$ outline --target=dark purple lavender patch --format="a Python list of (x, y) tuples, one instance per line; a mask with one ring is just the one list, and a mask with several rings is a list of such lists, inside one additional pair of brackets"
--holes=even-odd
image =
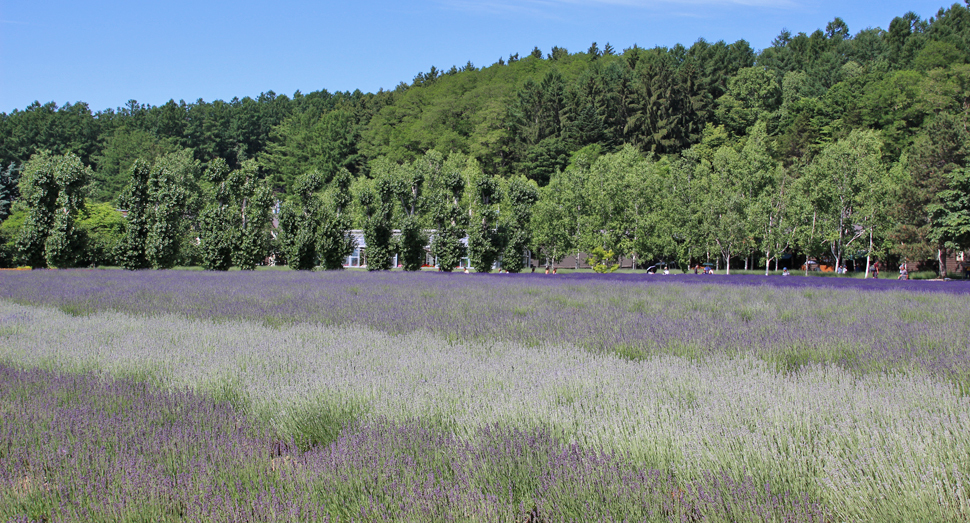
[(793, 276), (785, 277), (778, 275), (707, 275), (679, 274), (661, 275), (620, 273), (616, 274), (573, 273), (555, 276), (570, 280), (587, 281), (600, 281), (622, 283), (673, 283), (690, 285), (705, 284), (748, 286), (767, 286), (784, 288), (849, 290), (866, 291), (890, 291), (926, 293), (970, 294), (970, 280), (937, 281), (933, 280), (898, 280), (890, 274), (887, 278), (869, 279), (841, 277)]

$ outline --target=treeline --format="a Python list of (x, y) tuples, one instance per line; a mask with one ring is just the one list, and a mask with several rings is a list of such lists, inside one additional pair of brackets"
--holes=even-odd
[[(131, 220), (110, 226), (84, 222), (109, 206), (121, 206), (137, 176), (136, 159), (148, 166), (174, 156), (193, 166), (184, 173), (185, 204), (179, 220), (181, 262), (199, 262), (208, 248), (201, 235), (217, 209), (250, 227), (249, 201), (274, 208), (278, 230), (268, 226), (246, 243), (300, 266), (348, 251), (333, 231), (360, 228), (366, 231), (368, 249), (406, 249), (383, 241), (396, 228), (417, 243), (423, 230), (437, 230), (430, 241), (468, 234), (470, 255), (506, 258), (522, 246), (552, 258), (578, 251), (687, 263), (718, 258), (729, 264), (740, 258), (761, 264), (791, 251), (841, 259), (874, 256), (911, 260), (944, 259), (947, 250), (968, 248), (966, 164), (970, 100), (970, 9), (956, 4), (926, 21), (911, 13), (893, 19), (888, 30), (866, 29), (853, 35), (841, 18), (810, 34), (782, 31), (770, 47), (757, 52), (747, 44), (699, 41), (689, 47), (614, 50), (609, 44), (574, 53), (561, 48), (510, 56), (480, 70), (472, 64), (418, 74), (411, 83), (376, 93), (297, 93), (292, 97), (265, 93), (254, 99), (145, 106), (133, 101), (123, 108), (92, 113), (86, 105), (35, 105), (0, 116), (1, 214), (19, 210), (3, 227), (6, 263), (21, 255), (14, 245), (30, 203), (18, 201), (18, 172), (34, 154), (73, 155), (85, 170), (85, 183), (77, 192), (87, 202), (76, 209), (78, 227), (120, 231)], [(241, 261), (229, 255), (213, 267)]]

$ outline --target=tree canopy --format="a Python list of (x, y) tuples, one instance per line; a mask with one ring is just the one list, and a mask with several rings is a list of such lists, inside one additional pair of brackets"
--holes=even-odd
[[(333, 268), (350, 245), (341, 231), (369, 228), (373, 247), (397, 254), (410, 270), (420, 266), (424, 242), (453, 269), (467, 253), (480, 265), (528, 249), (551, 260), (597, 248), (639, 260), (660, 259), (689, 263), (714, 257), (731, 266), (733, 259), (775, 261), (796, 251), (841, 259), (875, 255), (918, 261), (968, 247), (962, 230), (970, 112), (970, 8), (956, 3), (925, 20), (910, 12), (890, 20), (886, 28), (866, 28), (853, 34), (840, 17), (811, 32), (781, 31), (769, 47), (756, 52), (748, 43), (699, 40), (689, 46), (617, 49), (608, 44), (573, 53), (563, 47), (512, 54), (488, 66), (433, 67), (391, 90), (279, 95), (271, 91), (253, 97), (147, 105), (131, 100), (121, 107), (94, 112), (83, 102), (63, 105), (35, 103), (0, 117), (0, 219), (25, 208), (24, 235), (22, 257), (34, 264), (72, 264), (59, 255), (73, 239), (71, 219), (87, 202), (129, 209), (118, 261), (129, 267), (162, 266), (203, 256), (213, 269), (273, 254), (307, 268), (326, 258)], [(39, 179), (36, 164), (66, 157), (85, 175), (79, 189), (59, 190)], [(172, 213), (153, 222), (161, 251), (148, 256), (138, 198), (155, 198)], [(250, 236), (216, 240), (225, 223), (248, 228), (250, 210), (260, 217)], [(206, 181), (200, 174), (219, 171), (239, 178)], [(275, 241), (262, 238), (270, 221), (281, 226)], [(194, 173), (171, 174), (175, 157)], [(246, 244), (256, 253), (244, 256), (225, 250)], [(52, 235), (49, 260), (40, 245)], [(349, 194), (358, 192), (365, 200), (351, 204)], [(42, 214), (57, 205), (69, 212)]]

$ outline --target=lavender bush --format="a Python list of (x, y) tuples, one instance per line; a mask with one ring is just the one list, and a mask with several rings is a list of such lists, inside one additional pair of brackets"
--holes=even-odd
[(0, 297), (19, 303), (51, 305), (76, 316), (111, 310), (138, 315), (177, 314), (192, 318), (249, 320), (273, 326), (307, 323), (330, 325), (360, 325), (390, 333), (432, 332), (448, 340), (515, 341), (529, 345), (568, 344), (638, 360), (665, 353), (694, 359), (716, 354), (744, 354), (761, 358), (782, 371), (793, 371), (808, 363), (833, 363), (857, 372), (919, 371), (950, 379), (970, 393), (970, 325), (960, 311), (970, 310), (970, 283), (757, 276), (529, 275), (311, 273), (295, 272), (240, 273), (83, 271), (29, 271), (0, 277)]
[[(675, 487), (670, 491), (694, 493), (700, 500), (729, 499), (717, 519), (780, 520), (787, 510), (805, 517), (820, 507), (842, 520), (951, 520), (968, 515), (965, 486), (970, 470), (970, 436), (964, 429), (970, 422), (970, 401), (947, 379), (917, 366), (906, 372), (850, 372), (837, 365), (809, 364), (789, 373), (748, 354), (714, 351), (692, 359), (662, 354), (632, 360), (556, 342), (464, 341), (425, 331), (394, 335), (364, 327), (300, 323), (272, 326), (248, 320), (191, 319), (181, 315), (102, 312), (73, 316), (57, 310), (0, 302), (0, 358), (55, 370), (99, 369), (117, 375), (136, 374), (170, 387), (188, 387), (221, 395), (291, 437), (298, 450), (322, 453), (364, 426), (386, 433), (393, 427), (424, 427), (449, 442), (429, 446), (456, 452), (460, 442), (479, 448), (486, 427), (546, 434), (560, 445), (607, 456), (631, 470), (655, 470)], [(579, 473), (562, 487), (578, 500), (603, 495), (605, 484), (583, 483)], [(760, 503), (738, 494), (767, 487), (773, 495), (790, 494), (776, 509), (754, 509)], [(330, 472), (358, 482), (347, 499), (371, 499), (375, 482), (346, 473)], [(637, 521), (648, 516), (608, 504), (583, 509)], [(524, 494), (502, 499), (525, 511), (550, 509)], [(377, 445), (383, 451), (413, 456), (404, 437)], [(533, 484), (547, 457), (522, 457)], [(494, 482), (511, 474), (505, 464), (487, 476)], [(721, 291), (721, 307), (727, 306), (732, 292)], [(870, 299), (900, 298), (892, 292)], [(575, 491), (590, 484), (588, 495)], [(421, 488), (438, 488), (434, 480)]]
[(599, 520), (677, 521), (684, 519), (728, 519), (739, 513), (754, 521), (775, 519), (823, 521), (823, 509), (803, 496), (793, 496), (745, 478), (740, 483), (727, 474), (707, 474), (686, 483), (658, 470), (642, 470), (621, 455), (563, 444), (545, 431), (485, 426), (468, 442), (418, 423), (397, 423), (380, 419), (349, 425), (333, 444), (303, 452), (292, 444), (278, 440), (230, 406), (184, 390), (162, 393), (138, 381), (106, 379), (95, 374), (62, 374), (0, 365), (0, 516), (10, 521), (237, 521), (444, 521)]

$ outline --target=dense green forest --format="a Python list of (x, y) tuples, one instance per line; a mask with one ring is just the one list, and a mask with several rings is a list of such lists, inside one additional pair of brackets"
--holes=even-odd
[[(911, 12), (891, 20), (887, 30), (868, 28), (853, 34), (839, 17), (812, 33), (782, 31), (768, 48), (757, 51), (744, 41), (616, 50), (608, 44), (577, 52), (557, 47), (504, 57), (488, 67), (431, 68), (392, 90), (278, 95), (270, 91), (253, 98), (144, 105), (133, 100), (119, 109), (94, 112), (85, 104), (35, 104), (0, 116), (0, 230), (2, 263), (59, 266), (105, 264), (139, 268), (194, 263), (210, 268), (250, 267), (270, 254), (298, 268), (333, 267), (353, 248), (343, 231), (364, 229), (371, 261), (396, 252), (414, 262), (433, 229), (432, 250), (448, 263), (467, 254), (478, 268), (530, 248), (536, 258), (556, 259), (578, 251), (645, 261), (668, 260), (681, 266), (716, 259), (729, 267), (742, 263), (764, 264), (794, 253), (844, 260), (938, 260), (942, 272), (946, 251), (970, 248), (970, 170), (967, 166), (970, 111), (970, 9), (956, 4), (925, 20)], [(468, 236), (468, 253), (458, 240)], [(127, 219), (111, 210), (126, 208)]]

